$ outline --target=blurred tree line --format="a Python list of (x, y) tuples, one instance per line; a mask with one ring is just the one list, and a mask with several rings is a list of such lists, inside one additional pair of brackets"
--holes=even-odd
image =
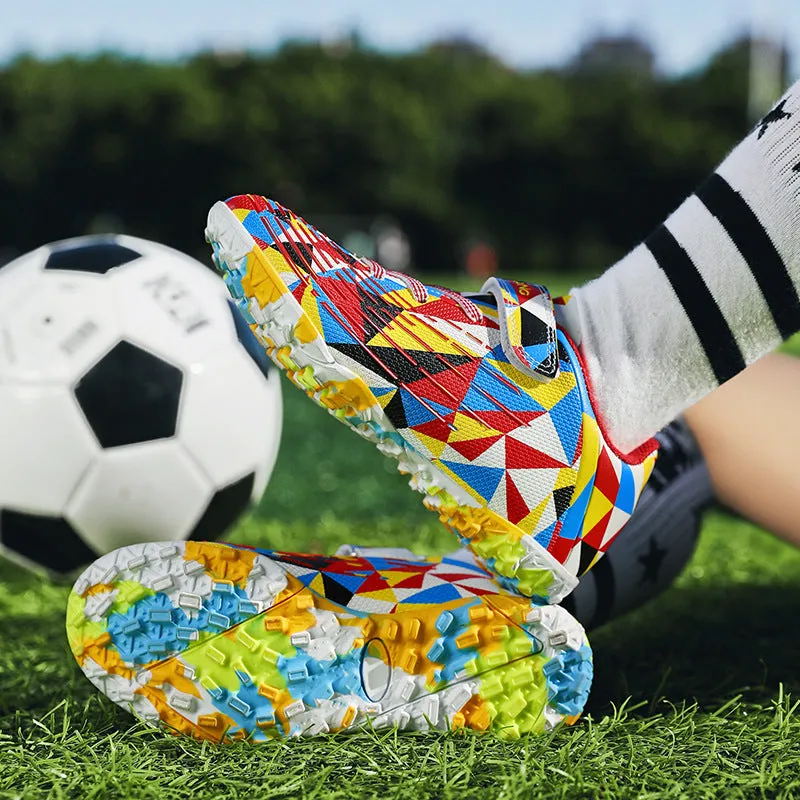
[(407, 55), (378, 53), (353, 42), (337, 47), (289, 42), (271, 55), (202, 53), (182, 63), (153, 63), (110, 54), (45, 61), (23, 56), (0, 68), (0, 246), (22, 252), (50, 240), (81, 234), (104, 225), (165, 242), (206, 259), (203, 230), (207, 208), (217, 199), (243, 192), (270, 194), (313, 221), (318, 214), (389, 215), (398, 221), (411, 241), (415, 268), (440, 271), (457, 268), (464, 242), (471, 237), (489, 241), (499, 253), (501, 269), (579, 270), (601, 268), (645, 236), (747, 130), (748, 43), (743, 40), (714, 55), (703, 69), (675, 79), (658, 75), (639, 42), (632, 62), (600, 43), (560, 70), (518, 72), (469, 42), (444, 42)]

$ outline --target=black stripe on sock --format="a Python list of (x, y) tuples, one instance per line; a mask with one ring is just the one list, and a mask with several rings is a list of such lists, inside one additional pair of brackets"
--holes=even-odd
[(768, 306), (782, 338), (786, 339), (800, 329), (800, 298), (781, 257), (772, 241), (753, 211), (739, 192), (735, 191), (725, 179), (714, 172), (696, 191), (696, 195), (707, 208), (720, 222), (746, 262), (756, 281)]
[(723, 383), (744, 369), (745, 365), (744, 359), (731, 330), (712, 294), (686, 252), (667, 228), (661, 224), (644, 242), (669, 281), (696, 332), (718, 382)]

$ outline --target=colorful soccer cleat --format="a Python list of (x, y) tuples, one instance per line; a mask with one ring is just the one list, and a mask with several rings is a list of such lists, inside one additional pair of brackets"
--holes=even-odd
[(543, 602), (558, 603), (600, 557), (628, 519), (653, 466), (657, 444), (653, 440), (626, 457), (609, 447), (595, 418), (581, 361), (569, 337), (557, 322), (553, 302), (544, 287), (492, 278), (479, 295), (463, 295), (385, 270), (374, 262), (358, 259), (290, 211), (262, 197), (246, 195), (215, 204), (209, 214), (206, 235), (214, 250), (214, 259), (240, 309), (276, 364), (309, 396), (399, 462), (399, 469), (412, 475), (411, 485), (426, 495), (426, 501), (489, 568), (515, 590)]
[(110, 699), (145, 720), (197, 738), (221, 742), (312, 735), (371, 726), (419, 730), (466, 727), (512, 737), (576, 721), (586, 701), (592, 678), (592, 656), (582, 628), (563, 608), (538, 605), (503, 588), (475, 562), (447, 558), (437, 561), (290, 554), (215, 543), (161, 543), (127, 546), (100, 558), (77, 580), (68, 602), (67, 631), (72, 650), (85, 675)]

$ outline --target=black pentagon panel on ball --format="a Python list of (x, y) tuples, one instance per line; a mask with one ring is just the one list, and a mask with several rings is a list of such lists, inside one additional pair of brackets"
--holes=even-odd
[(229, 305), (235, 326), (238, 339), (248, 354), (265, 377), (269, 377), (272, 366), (271, 362), (264, 349), (252, 331), (241, 313), (238, 309), (233, 301), (229, 300)]
[(92, 562), (98, 555), (84, 542), (68, 522), (61, 518), (32, 514), (4, 509), (0, 513), (0, 540), (5, 548), (38, 564), (54, 572), (65, 574)]
[(86, 373), (73, 389), (76, 400), (102, 448), (111, 448), (173, 437), (176, 431), (183, 380), (183, 373), (177, 367), (123, 339)]
[(85, 237), (76, 241), (53, 246), (44, 268), (48, 270), (62, 270), (104, 274), (112, 269), (140, 258), (141, 254), (123, 245), (108, 237)]
[(188, 538), (194, 541), (212, 541), (226, 532), (249, 506), (256, 475), (252, 473), (242, 478), (217, 491), (211, 499), (202, 516)]

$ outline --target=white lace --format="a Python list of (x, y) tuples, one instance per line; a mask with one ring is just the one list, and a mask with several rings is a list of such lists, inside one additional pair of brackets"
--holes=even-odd
[[(360, 259), (361, 264), (369, 269), (370, 275), (379, 280), (389, 277), (402, 283), (409, 289), (416, 300), (421, 303), (429, 299), (430, 294), (426, 285), (411, 275), (387, 269), (371, 259)], [(433, 285), (430, 288), (435, 288), (444, 296), (453, 301), (463, 310), (470, 322), (479, 325), (482, 321), (482, 315), (477, 306), (455, 290)]]

